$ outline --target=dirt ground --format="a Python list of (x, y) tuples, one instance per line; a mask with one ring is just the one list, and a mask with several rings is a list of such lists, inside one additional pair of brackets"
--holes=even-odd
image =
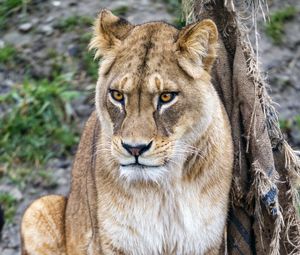
[[(87, 42), (82, 41), (82, 29), (73, 29), (61, 24), (61, 20), (74, 16), (95, 17), (101, 8), (106, 8), (118, 12), (133, 23), (140, 23), (155, 20), (163, 20), (173, 24), (176, 14), (171, 13), (167, 1), (151, 0), (140, 0), (114, 1), (106, 0), (98, 1), (94, 0), (76, 1), (72, 0), (52, 1), (34, 0), (31, 8), (26, 12), (22, 12), (10, 19), (11, 24), (7, 30), (0, 31), (0, 48), (7, 44), (12, 44), (19, 50), (21, 59), (19, 68), (12, 68), (8, 66), (0, 66), (0, 95), (5, 93), (11, 89), (12, 85), (23, 80), (26, 75), (34, 77), (51, 77), (51, 72), (58, 60), (63, 56), (63, 70), (67, 72), (83, 64), (78, 60), (74, 60), (82, 48), (87, 46)], [(300, 53), (300, 35), (299, 31), (300, 17), (299, 12), (294, 18), (286, 22), (282, 44), (276, 45), (265, 35), (262, 22), (259, 23), (261, 28), (260, 49), (260, 56), (261, 66), (265, 73), (270, 85), (269, 91), (277, 104), (276, 108), (289, 140), (295, 148), (300, 148), (300, 118), (298, 127), (295, 118), (300, 115)], [(0, 255), (12, 255), (19, 254), (20, 248), (19, 227), (21, 216), (30, 202), (43, 195), (51, 193), (67, 195), (69, 189), (70, 171), (73, 157), (52, 159), (48, 162), (46, 168), (56, 185), (42, 180), (33, 185), (29, 185), (22, 189), (3, 179), (0, 183), (0, 192), (7, 192), (17, 199), (17, 210), (12, 222), (5, 225), (0, 243)], [(94, 107), (90, 99), (96, 81), (84, 73), (79, 73), (76, 77), (77, 88), (81, 91), (89, 91), (85, 93), (76, 101), (75, 110), (77, 115), (81, 120), (80, 129)], [(271, 12), (283, 7), (284, 4), (290, 4), (300, 9), (300, 1), (294, 0), (292, 1), (270, 1), (270, 8)], [(55, 51), (56, 56), (53, 60), (48, 57)], [(84, 32), (90, 32), (88, 25)]]

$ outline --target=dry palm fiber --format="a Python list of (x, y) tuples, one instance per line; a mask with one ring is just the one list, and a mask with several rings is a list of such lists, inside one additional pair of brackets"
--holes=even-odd
[(233, 0), (183, 0), (185, 17), (188, 22), (210, 18), (216, 23), (220, 34), (218, 56), (212, 74), (213, 82), (225, 106), (231, 122), (235, 149), (234, 177), (232, 182), (231, 199), (228, 221), (222, 254), (269, 254), (273, 255), (286, 254), (300, 254), (300, 222), (296, 207), (299, 181), (300, 177), (300, 160), (295, 153), (284, 139), (280, 130), (276, 113), (273, 107), (272, 102), (266, 91), (266, 83), (262, 78), (258, 69), (251, 45), (244, 32), (245, 27), (240, 17), (247, 12), (250, 5), (253, 11), (250, 15), (256, 27), (256, 11), (265, 4), (262, 0), (249, 0), (239, 1), (239, 6), (235, 6)]

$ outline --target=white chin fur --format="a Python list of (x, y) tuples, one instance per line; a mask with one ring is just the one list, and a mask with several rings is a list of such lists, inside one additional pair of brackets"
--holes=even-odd
[(140, 181), (147, 182), (154, 182), (159, 183), (163, 181), (166, 177), (168, 173), (168, 169), (164, 166), (154, 167), (149, 167), (129, 166), (120, 166), (120, 178), (124, 180), (129, 183), (134, 182)]

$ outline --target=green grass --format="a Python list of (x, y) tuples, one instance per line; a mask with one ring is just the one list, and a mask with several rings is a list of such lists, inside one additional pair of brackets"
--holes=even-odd
[(36, 81), (26, 81), (22, 84), (14, 87), (8, 94), (0, 96), (0, 102), (6, 109), (6, 114), (0, 118), (0, 162), (11, 165), (18, 164), (34, 164), (38, 166), (46, 162), (51, 158), (66, 155), (72, 146), (78, 142), (78, 135), (75, 130), (71, 102), (74, 98), (78, 97), (79, 93), (72, 90), (68, 81), (64, 77), (60, 76), (51, 82), (46, 80)]
[(53, 178), (53, 177), (50, 172), (43, 169), (37, 169), (26, 167), (17, 167), (15, 168), (9, 168), (5, 173), (4, 179), (8, 178), (9, 182), (10, 183), (17, 186), (20, 190), (24, 190), (29, 184), (30, 186), (31, 187), (36, 187), (53, 188), (57, 186), (57, 182)]
[(16, 212), (17, 202), (17, 201), (13, 196), (8, 193), (0, 193), (0, 203), (3, 207), (5, 213), (4, 214), (5, 219), (6, 223), (11, 223)]
[(128, 12), (129, 11), (129, 7), (124, 5), (125, 6), (121, 6), (114, 9), (112, 11), (113, 14), (119, 16), (125, 16)]
[(9, 17), (15, 13), (20, 11), (25, 6), (31, 1), (29, 0), (0, 0), (0, 29), (3, 29), (7, 27), (7, 21), (8, 17)]
[(2, 48), (0, 48), (0, 63), (6, 64), (7, 63), (11, 61), (15, 58), (17, 52), (15, 48), (14, 47), (10, 45), (7, 45)]
[(98, 72), (99, 66), (98, 61), (100, 60), (94, 60), (94, 56), (93, 53), (89, 52), (83, 52), (82, 57), (82, 62), (83, 66), (82, 67), (85, 71), (88, 76), (94, 81), (96, 81), (98, 77)]
[(300, 130), (300, 115), (299, 115), (295, 117), (295, 121), (297, 125), (299, 130)]
[(90, 41), (92, 36), (92, 32), (87, 32), (83, 34), (82, 34), (79, 40), (80, 52), (79, 56), (78, 56), (81, 61), (81, 69), (85, 71), (88, 76), (93, 80), (91, 81), (96, 81), (98, 77), (99, 61), (100, 60), (94, 60), (94, 55), (93, 53), (88, 51), (87, 47)]
[[(18, 167), (13, 167), (15, 168), (10, 168), (5, 171), (2, 175), (0, 179), (0, 186), (2, 182), (3, 183), (10, 184), (12, 187), (17, 186), (20, 191), (25, 190), (28, 186), (32, 188), (41, 187), (45, 189), (53, 188), (57, 187), (57, 181), (53, 177), (52, 172), (47, 171), (43, 169), (28, 168)], [(18, 201), (13, 195), (8, 192), (0, 192), (0, 203), (5, 213), (4, 217), (5, 217), (6, 224), (12, 223), (18, 206)]]
[(286, 131), (293, 129), (293, 126), (298, 129), (300, 130), (300, 115), (298, 115), (290, 119), (281, 119), (279, 120), (280, 128), (283, 130), (288, 130)]
[(266, 23), (265, 27), (266, 33), (272, 40), (275, 44), (279, 44), (282, 43), (282, 39), (284, 34), (284, 26), (285, 22), (294, 18), (297, 13), (297, 9), (293, 6), (288, 6), (283, 9), (279, 10), (275, 12), (270, 15), (270, 19), (268, 23)]
[(292, 121), (288, 119), (279, 119), (279, 123), (280, 129), (284, 131), (285, 132), (289, 132), (291, 130), (292, 126)]
[(167, 8), (168, 12), (175, 16), (175, 17), (173, 20), (172, 24), (176, 26), (177, 28), (181, 28), (185, 26), (185, 21), (182, 16), (182, 9), (181, 4), (182, 6), (181, 0), (162, 0), (167, 4)]
[(93, 53), (88, 51), (87, 46), (90, 41), (92, 34), (90, 33), (86, 33), (82, 35), (80, 39), (80, 44), (81, 52), (80, 56), (79, 56), (82, 62), (82, 68), (90, 78), (94, 81), (96, 81), (98, 77), (98, 71), (99, 67), (98, 60), (96, 60), (94, 59), (94, 55)]
[(74, 16), (67, 17), (69, 18), (61, 19), (54, 27), (64, 32), (69, 32), (77, 28), (83, 27), (92, 26), (94, 20), (92, 17), (86, 16), (72, 15)]
[[(75, 57), (79, 63), (79, 72), (84, 71), (86, 75), (90, 77), (92, 81), (96, 81), (98, 76), (98, 61), (95, 61), (92, 53), (88, 51), (88, 44), (92, 36), (92, 32), (86, 32), (86, 25), (91, 26), (93, 19), (89, 17), (81, 16), (72, 16), (64, 20), (60, 21), (56, 27), (64, 31), (70, 31), (77, 28), (82, 32), (80, 37), (78, 41), (79, 51), (78, 55)], [(121, 9), (117, 11), (121, 12)], [(85, 29), (80, 29), (83, 27)]]
[(292, 118), (286, 119), (280, 119), (279, 121), (280, 127), (284, 134), (288, 136), (286, 137), (290, 137), (293, 132), (298, 133), (300, 132), (300, 115), (298, 115)]
[(92, 32), (85, 32), (87, 33), (83, 33), (80, 37), (79, 41), (80, 43), (85, 45), (86, 47), (90, 41), (92, 36)]

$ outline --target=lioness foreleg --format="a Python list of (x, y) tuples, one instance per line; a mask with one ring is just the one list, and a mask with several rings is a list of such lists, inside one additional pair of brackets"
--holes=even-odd
[(58, 255), (58, 254), (62, 255), (66, 254), (64, 225), (65, 223), (65, 208), (67, 199), (65, 197), (56, 195), (50, 195), (39, 198), (31, 204), (24, 214), (21, 225), (22, 253), (22, 255)]

